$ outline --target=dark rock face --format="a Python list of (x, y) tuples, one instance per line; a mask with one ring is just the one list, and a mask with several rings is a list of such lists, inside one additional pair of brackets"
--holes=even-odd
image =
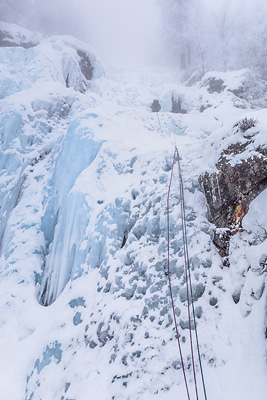
[(212, 94), (213, 93), (219, 93), (223, 92), (223, 91), (226, 87), (223, 80), (222, 79), (214, 78), (216, 77), (212, 77), (208, 79), (207, 84), (206, 82), (208, 92)]
[(175, 113), (179, 113), (186, 114), (187, 112), (186, 110), (182, 108), (182, 100), (180, 98), (176, 99), (172, 96), (172, 112)]
[(205, 111), (207, 109), (211, 107), (213, 107), (209, 104), (205, 105), (201, 105), (200, 110), (199, 110), (201, 113)]
[(257, 156), (252, 156), (239, 162), (232, 166), (227, 159), (227, 155), (236, 155), (241, 153), (246, 150), (251, 141), (244, 143), (237, 143), (228, 147), (221, 155), (216, 166), (217, 171), (211, 174), (206, 172), (199, 180), (204, 190), (207, 202), (208, 209), (207, 214), (209, 221), (215, 224), (216, 228), (214, 232), (213, 242), (217, 247), (222, 257), (227, 257), (229, 253), (229, 243), (230, 237), (236, 233), (239, 229), (242, 229), (242, 220), (248, 211), (250, 203), (267, 187), (267, 148), (257, 148)]
[(152, 112), (159, 112), (161, 110), (161, 106), (159, 102), (160, 101), (156, 99), (154, 100), (153, 101), (151, 105), (151, 108)]
[(22, 47), (26, 49), (37, 46), (38, 43), (28, 42), (23, 42), (17, 43), (14, 39), (9, 33), (2, 31), (0, 31), (0, 47)]
[(93, 77), (94, 69), (92, 63), (90, 59), (86, 53), (80, 50), (77, 50), (77, 53), (80, 58), (79, 64), (81, 69), (81, 71), (84, 76), (87, 80), (91, 80)]

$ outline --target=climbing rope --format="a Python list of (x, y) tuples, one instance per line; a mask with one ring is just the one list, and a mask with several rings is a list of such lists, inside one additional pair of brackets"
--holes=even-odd
[[(190, 400), (187, 381), (185, 373), (182, 353), (180, 349), (180, 342), (176, 317), (174, 306), (174, 301), (172, 292), (172, 288), (170, 274), (170, 234), (169, 209), (169, 205), (170, 193), (172, 184), (174, 168), (176, 159), (178, 160), (177, 164), (178, 168), (179, 184), (181, 178), (180, 174), (179, 161), (179, 155), (177, 147), (175, 147), (172, 166), (170, 182), (168, 191), (167, 202), (167, 220), (168, 242), (168, 274), (170, 291), (173, 313), (175, 323), (175, 327), (177, 336), (180, 355), (183, 371), (184, 378), (188, 399)], [(182, 227), (183, 239), (184, 255), (185, 275), (186, 279), (187, 299), (187, 305), (189, 326), (190, 342), (191, 355), (194, 380), (195, 385), (196, 399), (198, 400), (198, 393), (196, 377), (195, 367), (193, 346), (192, 333), (191, 319), (190, 314), (190, 298), (188, 281), (187, 264), (187, 257), (185, 243), (185, 236), (183, 214), (183, 202), (181, 188), (181, 183), (180, 186), (180, 195), (181, 213)]]
[(177, 147), (175, 147), (175, 151), (174, 156), (177, 155), (177, 161), (179, 181), (180, 194), (181, 216), (182, 227), (183, 241), (184, 257), (185, 275), (186, 279), (187, 301), (188, 316), (189, 326), (190, 342), (191, 352), (192, 364), (194, 379), (196, 395), (197, 400), (198, 400), (198, 392), (197, 385), (195, 368), (194, 355), (192, 335), (192, 331), (190, 311), (190, 297), (191, 299), (191, 303), (193, 302), (192, 289), (190, 294), (189, 291), (189, 273), (188, 275), (189, 267), (188, 253), (186, 250), (186, 241), (187, 243), (186, 236), (185, 221), (184, 204), (184, 200), (182, 186), (182, 181), (179, 157), (179, 153)]
[(170, 290), (171, 300), (173, 313), (175, 328), (179, 351), (181, 363), (184, 379), (188, 400), (190, 400), (188, 385), (185, 372), (185, 368), (183, 360), (181, 345), (179, 336), (178, 327), (175, 310), (172, 289), (170, 274), (170, 232), (169, 225), (170, 227), (169, 216), (169, 206), (170, 194), (172, 183), (174, 169), (175, 161), (175, 152), (174, 155), (173, 162), (172, 166), (171, 175), (168, 191), (167, 202), (167, 231), (168, 253), (167, 266), (168, 274), (169, 286)]
[[(176, 159), (177, 159), (179, 185), (180, 201), (181, 211), (182, 231), (183, 239), (184, 261), (186, 283), (187, 303), (187, 308), (189, 325), (190, 345), (192, 364), (196, 398), (198, 400), (198, 389), (197, 384), (195, 363), (193, 346), (192, 329), (192, 324), (190, 312), (190, 299), (191, 301), (192, 311), (195, 334), (196, 343), (203, 389), (205, 400), (207, 400), (207, 396), (203, 371), (201, 359), (197, 329), (195, 312), (193, 296), (191, 275), (189, 261), (189, 257), (187, 239), (187, 235), (185, 219), (184, 191), (180, 163), (180, 158), (177, 146), (174, 144), (175, 149), (174, 152), (170, 181), (168, 189), (167, 202), (167, 230), (168, 252), (167, 268), (168, 272), (168, 277), (171, 300), (174, 322), (180, 357), (186, 391), (188, 400), (190, 400), (189, 390), (186, 375), (178, 329), (178, 325), (175, 310), (173, 294), (170, 273), (170, 196)], [(158, 113), (157, 114), (158, 122), (161, 133), (163, 134)]]
[(167, 199), (167, 230), (168, 252), (168, 276), (171, 299), (173, 313), (176, 333), (177, 337), (180, 356), (188, 400), (190, 400), (190, 398), (183, 360), (183, 359), (178, 331), (178, 326), (175, 312), (170, 273), (170, 217), (169, 219), (170, 209), (169, 205), (170, 201), (170, 194), (173, 180), (173, 176), (176, 159), (177, 161), (179, 184), (180, 200), (181, 211), (182, 231), (183, 238), (184, 260), (186, 284), (188, 317), (189, 323), (190, 345), (192, 362), (192, 366), (194, 379), (196, 398), (198, 400), (198, 389), (197, 385), (193, 346), (192, 329), (190, 310), (190, 299), (191, 302), (194, 326), (196, 341), (203, 388), (205, 400), (207, 400), (206, 390), (202, 365), (200, 353), (198, 335), (197, 330), (193, 296), (191, 275), (189, 261), (185, 216), (184, 193), (183, 185), (178, 148), (175, 146), (170, 180)]
[[(201, 358), (200, 351), (198, 335), (196, 320), (195, 310), (193, 296), (192, 286), (191, 271), (189, 263), (189, 257), (187, 239), (186, 223), (184, 223), (184, 235), (183, 235), (185, 246), (186, 257), (187, 261), (186, 268), (188, 270), (189, 282), (190, 289), (191, 295), (191, 301), (193, 318), (195, 330), (195, 335), (198, 355), (199, 363), (200, 370), (204, 395), (205, 400), (207, 400), (206, 388)], [(177, 149), (178, 157), (179, 173), (180, 177), (179, 177), (181, 192), (182, 206), (181, 204), (182, 210), (182, 220), (186, 221), (185, 220), (185, 214), (184, 197), (184, 193), (183, 184), (180, 165), (180, 162), (179, 153)]]

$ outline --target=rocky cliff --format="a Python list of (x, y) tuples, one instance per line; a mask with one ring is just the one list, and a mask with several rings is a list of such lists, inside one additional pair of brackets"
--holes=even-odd
[(242, 227), (242, 220), (248, 211), (250, 203), (267, 187), (267, 148), (263, 145), (255, 144), (254, 138), (260, 132), (257, 128), (257, 121), (252, 119), (244, 119), (234, 126), (232, 136), (238, 135), (238, 140), (223, 150), (216, 164), (216, 170), (211, 173), (206, 172), (199, 180), (204, 190), (208, 208), (207, 212), (209, 221), (215, 225), (213, 241), (223, 258), (229, 256), (229, 243), (230, 237), (238, 232)]

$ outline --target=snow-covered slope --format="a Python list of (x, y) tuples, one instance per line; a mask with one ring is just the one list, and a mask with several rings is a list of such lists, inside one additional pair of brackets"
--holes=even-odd
[[(0, 48), (1, 71), (0, 158), (1, 167), (0, 184), (1, 251), (0, 268), (0, 400), (68, 400), (187, 399), (174, 329), (166, 268), (167, 247), (166, 201), (175, 144), (179, 149), (183, 172), (189, 252), (201, 355), (209, 399), (225, 400), (250, 399), (265, 400), (267, 391), (264, 322), (266, 299), (264, 288), (265, 273), (249, 269), (253, 255), (266, 253), (266, 242), (248, 247), (247, 237), (238, 237), (232, 242), (231, 268), (223, 268), (222, 261), (210, 239), (210, 225), (207, 220), (205, 199), (197, 179), (216, 156), (210, 153), (210, 162), (203, 157), (218, 135), (212, 133), (223, 125), (247, 116), (247, 110), (235, 107), (236, 98), (233, 93), (208, 93), (205, 88), (184, 88), (172, 71), (106, 68), (106, 75), (90, 49), (69, 37), (41, 39), (40, 43), (33, 48), (7, 47)], [(177, 183), (171, 191), (171, 277), (182, 345), (191, 398), (195, 398), (191, 364), (178, 185), (178, 176), (173, 176)], [(171, 87), (185, 92), (188, 103), (208, 99), (209, 108), (202, 113), (194, 106), (185, 114), (174, 114), (164, 109), (159, 115), (151, 113), (150, 106), (154, 98), (165, 99), (165, 107)], [(94, 69), (93, 80), (87, 79), (82, 70), (85, 60), (87, 54)], [(242, 300), (237, 304), (232, 300), (237, 286), (244, 288)], [(253, 208), (246, 218), (246, 229), (250, 229), (256, 217)], [(196, 359), (199, 399), (204, 399), (201, 387), (199, 365)], [(265, 201), (256, 199), (255, 209), (262, 208)], [(244, 312), (245, 304), (249, 304), (249, 312)]]

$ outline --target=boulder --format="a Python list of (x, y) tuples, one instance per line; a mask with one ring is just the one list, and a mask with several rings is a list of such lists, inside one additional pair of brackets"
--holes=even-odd
[(160, 100), (154, 99), (151, 105), (151, 108), (152, 112), (159, 112), (161, 110), (161, 106), (159, 101)]

